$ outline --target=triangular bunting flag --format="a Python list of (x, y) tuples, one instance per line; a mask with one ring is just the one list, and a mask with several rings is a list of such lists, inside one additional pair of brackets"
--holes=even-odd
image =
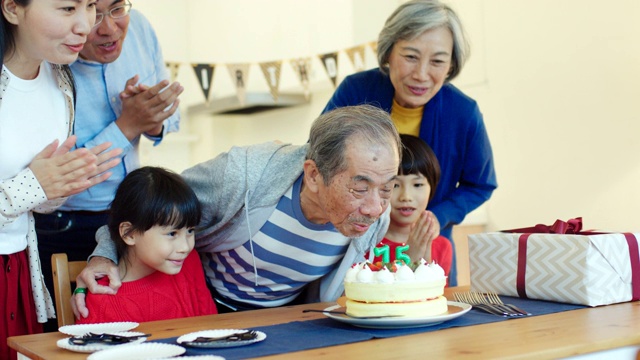
[(281, 68), (282, 61), (274, 61), (270, 62), (259, 63), (264, 75), (270, 90), (270, 92), (275, 102), (277, 102), (279, 93), (278, 92), (280, 82)]
[(233, 83), (235, 84), (238, 98), (240, 105), (244, 105), (246, 98), (246, 89), (248, 78), (249, 69), (250, 63), (241, 63), (237, 64), (226, 64)]
[(309, 84), (309, 79), (311, 68), (310, 70), (311, 64), (311, 58), (307, 57), (308, 58), (299, 58), (291, 60), (290, 61), (291, 66), (293, 67), (294, 71), (297, 76), (303, 87), (305, 97), (308, 101), (310, 95)]
[[(354, 72), (366, 71), (366, 48), (370, 47), (377, 58), (377, 41), (371, 41), (362, 44), (333, 52), (314, 55), (310, 57), (294, 58), (289, 61), (304, 90), (304, 95), (307, 101), (310, 97), (311, 66), (315, 56), (319, 57), (327, 74), (331, 80), (334, 88), (338, 86), (338, 57), (340, 51), (344, 51), (353, 65)], [(207, 103), (208, 104), (215, 66), (222, 65), (227, 67), (232, 81), (236, 88), (237, 96), (240, 104), (245, 105), (249, 85), (248, 80), (250, 67), (254, 63), (236, 63), (232, 64), (191, 64), (198, 79)], [(269, 87), (270, 93), (275, 103), (279, 101), (282, 70), (282, 62), (288, 60), (273, 60), (273, 61), (258, 63)], [(173, 61), (166, 61), (165, 65), (169, 71), (172, 82), (176, 81), (181, 63)]]
[(169, 71), (170, 72), (170, 76), (171, 82), (175, 82), (178, 75), (178, 71), (180, 66), (180, 63), (176, 62), (166, 62), (165, 64)]
[(338, 66), (338, 60), (337, 55), (339, 53), (335, 52), (319, 55), (320, 59), (323, 64), (326, 71), (328, 75), (332, 81), (334, 88), (337, 86)]
[(373, 42), (369, 42), (369, 45), (375, 55), (377, 56), (377, 41), (371, 41)]
[(197, 78), (198, 78), (200, 85), (205, 97), (207, 104), (209, 100), (209, 95), (211, 86), (211, 82), (214, 72), (215, 64), (192, 64), (192, 68), (193, 68)]
[(356, 72), (359, 72), (365, 70), (365, 45), (360, 45), (345, 50)]

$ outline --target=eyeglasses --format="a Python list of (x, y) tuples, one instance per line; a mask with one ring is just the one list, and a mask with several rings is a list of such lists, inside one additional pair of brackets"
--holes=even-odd
[(131, 2), (127, 2), (126, 4), (111, 9), (107, 12), (101, 13), (96, 12), (96, 21), (94, 27), (98, 26), (104, 19), (107, 14), (113, 19), (117, 19), (122, 18), (128, 15), (132, 6)]

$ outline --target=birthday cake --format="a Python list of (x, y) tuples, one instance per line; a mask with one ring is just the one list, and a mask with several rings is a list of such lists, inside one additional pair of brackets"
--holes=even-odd
[(443, 295), (446, 282), (446, 277), (443, 269), (435, 263), (428, 264), (423, 260), (411, 266), (399, 261), (388, 264), (363, 262), (356, 264), (349, 269), (345, 277), (344, 283), (346, 299), (346, 314), (354, 316), (396, 316), (417, 317), (432, 316), (446, 313), (448, 309), (447, 300)]

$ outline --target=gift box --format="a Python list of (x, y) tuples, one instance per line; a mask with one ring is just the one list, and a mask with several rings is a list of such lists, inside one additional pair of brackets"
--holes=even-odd
[(469, 235), (470, 278), (472, 291), (493, 292), (503, 295), (593, 306), (640, 300), (640, 256), (638, 250), (640, 234), (624, 233), (581, 232), (582, 218), (576, 218), (565, 222), (559, 220), (550, 226), (540, 224), (533, 227), (495, 232)]

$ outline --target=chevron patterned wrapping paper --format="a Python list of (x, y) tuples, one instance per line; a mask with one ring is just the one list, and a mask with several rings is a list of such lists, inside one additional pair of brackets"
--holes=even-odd
[[(594, 235), (531, 234), (526, 241), (526, 269), (523, 273), (524, 288), (527, 298), (593, 306), (624, 302), (632, 300), (632, 267), (629, 246), (624, 234), (618, 233), (600, 234)], [(492, 292), (508, 296), (520, 296), (517, 287), (518, 257), (519, 238), (523, 234), (496, 232), (469, 235), (469, 247), (471, 291)], [(640, 239), (640, 234), (633, 234), (636, 242)], [(637, 265), (639, 259), (633, 259)], [(637, 250), (633, 256), (638, 257)]]

